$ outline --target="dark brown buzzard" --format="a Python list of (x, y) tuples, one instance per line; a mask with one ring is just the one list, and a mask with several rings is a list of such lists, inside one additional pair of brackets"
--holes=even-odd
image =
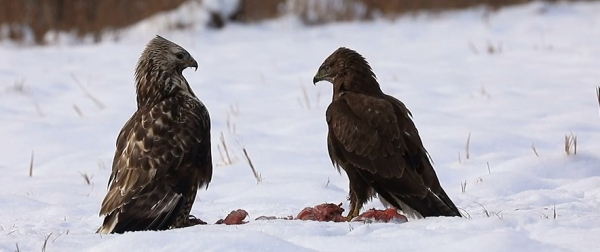
[(329, 129), (327, 141), (330, 158), (339, 171), (341, 167), (348, 175), (350, 184), (350, 209), (347, 220), (357, 217), (362, 206), (376, 194), (385, 201), (413, 217), (444, 216), (461, 216), (458, 210), (441, 186), (413, 122), (409, 111), (401, 101), (383, 93), (370, 66), (360, 54), (347, 48), (339, 48), (323, 62), (312, 82), (327, 81), (333, 83), (333, 99), (326, 112), (326, 118)]
[(208, 186), (212, 176), (212, 166), (210, 136), (210, 119), (208, 111), (203, 104), (196, 96), (181, 72), (188, 67), (197, 68), (197, 62), (185, 49), (174, 43), (158, 36), (149, 42), (138, 62), (135, 73), (137, 100), (137, 110), (123, 127), (117, 139), (116, 148), (109, 184), (109, 189), (102, 203), (100, 215), (105, 217), (103, 224), (98, 233), (122, 233), (128, 231), (159, 230), (189, 226), (202, 222), (189, 215), (198, 188)]

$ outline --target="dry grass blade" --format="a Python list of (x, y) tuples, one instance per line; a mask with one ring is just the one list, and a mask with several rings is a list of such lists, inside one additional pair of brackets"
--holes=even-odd
[(223, 164), (223, 165), (227, 165), (227, 164), (222, 151), (221, 148), (220, 144), (219, 146), (218, 144), (217, 146), (219, 153), (220, 158), (221, 156), (221, 160)]
[(488, 40), (487, 43), (487, 51), (489, 54), (493, 54), (495, 53), (495, 49), (492, 43), (490, 43), (492, 42)]
[(47, 243), (52, 234), (53, 233), (49, 233), (49, 234), (45, 236), (44, 243), (43, 242), (42, 252), (45, 252), (46, 250)]
[(226, 125), (229, 133), (234, 134), (236, 133), (236, 127), (235, 123), (232, 123), (231, 120), (231, 114), (227, 113)]
[(491, 175), (491, 171), (490, 167), (489, 162), (486, 162), (489, 175), (490, 173)]
[(599, 107), (600, 105), (600, 86), (598, 86), (596, 90), (597, 94), (597, 96)]
[(72, 78), (76, 83), (83, 91), (88, 98), (100, 109), (104, 109), (105, 107), (106, 106), (91, 94), (89, 92), (81, 83), (76, 76), (72, 73), (70, 75)]
[(490, 54), (494, 54), (503, 52), (502, 51), (502, 42), (498, 42), (497, 46), (496, 46), (489, 40), (487, 40), (487, 52)]
[(318, 108), (320, 103), (321, 97), (321, 92), (320, 88), (317, 92), (316, 99), (315, 107)]
[(62, 234), (63, 233), (59, 233), (52, 241), (53, 244)]
[(32, 150), (30, 162), (29, 169), (29, 177), (32, 177), (33, 175), (33, 171), (34, 155), (34, 151)]
[(472, 217), (469, 212), (462, 208), (458, 208), (462, 215), (464, 217), (468, 219), (472, 219)]
[(569, 135), (565, 135), (565, 139), (564, 148), (567, 155), (572, 155), (570, 154), (576, 155), (577, 153), (577, 136), (576, 136), (572, 133)]
[(230, 109), (232, 115), (236, 116), (239, 115), (240, 111), (239, 104), (235, 103), (236, 104), (231, 104), (229, 105)]
[(102, 159), (101, 158), (98, 162), (98, 166), (100, 170), (105, 170), (106, 168), (106, 167)]
[[(221, 158), (224, 164), (227, 165), (232, 164), (232, 160), (228, 150), (226, 142), (224, 136), (223, 132), (221, 132), (220, 137), (221, 144), (223, 149), (223, 151), (220, 150), (222, 149), (218, 146), (219, 147), (218, 149), (221, 156)], [(222, 154), (224, 153), (225, 155)]]
[(469, 133), (466, 144), (466, 159), (469, 159), (470, 157), (470, 142), (471, 132), (469, 132)]
[(261, 181), (262, 183), (262, 178), (260, 174), (260, 173), (257, 172), (247, 152), (245, 148), (242, 149), (242, 150), (250, 167), (257, 182), (258, 185)]
[(487, 216), (485, 217), (490, 217), (491, 215), (489, 211), (481, 204), (477, 202), (473, 202), (481, 206), (483, 210), (482, 209), (483, 213)]
[(576, 155), (577, 153), (577, 136), (572, 136), (573, 142), (573, 154)]
[(15, 243), (16, 247), (16, 251), (15, 249), (16, 252), (20, 252), (20, 249), (18, 243)]
[(532, 143), (531, 147), (537, 157), (539, 157), (539, 155), (536, 149), (534, 144)]
[(88, 174), (84, 172), (80, 172), (80, 173), (84, 180), (87, 185), (91, 185), (92, 183), (92, 181), (93, 175), (89, 176)]
[(308, 93), (305, 87), (303, 86), (301, 86), (302, 90), (305, 103), (307, 108), (310, 109), (311, 109), (310, 101)]
[(16, 93), (21, 93), (25, 94), (26, 92), (24, 85), (25, 83), (25, 78), (19, 78), (21, 79), (16, 79), (12, 87), (7, 88), (7, 91), (18, 92)]
[(34, 101), (34, 104), (36, 111), (41, 118), (42, 116), (43, 118), (44, 114), (38, 102)]
[(466, 180), (462, 182), (461, 183), (461, 192), (464, 193), (466, 192), (467, 181)]
[(81, 117), (83, 117), (83, 113), (82, 112), (76, 104), (73, 104), (73, 107), (77, 114)]

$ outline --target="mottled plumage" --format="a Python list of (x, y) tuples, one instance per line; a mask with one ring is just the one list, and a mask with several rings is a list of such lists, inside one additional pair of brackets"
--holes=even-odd
[(210, 119), (208, 111), (200, 100), (196, 97), (182, 73), (185, 68), (192, 67), (197, 68), (197, 63), (187, 51), (177, 44), (158, 36), (149, 42), (139, 59), (135, 73), (137, 100), (137, 110), (123, 127), (117, 139), (115, 156), (113, 160), (112, 173), (109, 179), (109, 189), (102, 203), (100, 215), (105, 217), (103, 224), (98, 233), (122, 233), (128, 231), (153, 230), (162, 230), (193, 225), (202, 222), (189, 215), (198, 188), (208, 186), (212, 176), (212, 169), (210, 135)]
[(360, 54), (347, 48), (339, 48), (323, 62), (312, 82), (327, 81), (333, 83), (333, 99), (326, 112), (326, 118), (329, 129), (327, 140), (329, 155), (335, 166), (344, 170), (348, 175), (350, 184), (350, 208), (348, 219), (357, 216), (362, 206), (376, 194), (385, 201), (414, 217), (443, 216), (461, 216), (458, 210), (442, 188), (413, 122), (409, 111), (402, 102), (393, 97), (383, 93), (370, 66)]

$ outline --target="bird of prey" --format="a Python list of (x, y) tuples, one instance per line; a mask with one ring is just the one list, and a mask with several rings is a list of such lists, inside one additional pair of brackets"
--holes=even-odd
[(312, 82), (327, 81), (333, 83), (333, 99), (326, 111), (326, 119), (328, 126), (327, 146), (332, 163), (341, 172), (340, 168), (345, 171), (349, 179), (349, 190), (350, 210), (346, 219), (350, 220), (358, 215), (363, 205), (377, 195), (409, 216), (415, 218), (434, 216), (461, 216), (458, 210), (441, 186), (412, 119), (412, 114), (401, 101), (383, 93), (373, 71), (363, 56), (353, 50), (341, 47), (334, 52), (322, 63)]
[(208, 111), (204, 105), (196, 96), (182, 74), (183, 70), (189, 67), (198, 68), (196, 60), (182, 47), (160, 36), (156, 36), (148, 43), (139, 60), (135, 72), (135, 84), (137, 95), (137, 110), (125, 124), (118, 135), (109, 183), (109, 189), (101, 205), (100, 216), (105, 216), (103, 223), (97, 233), (121, 233), (129, 231), (160, 230), (183, 227), (204, 223), (189, 214), (195, 199), (198, 187), (208, 187), (212, 174), (212, 166), (210, 136), (210, 119)]

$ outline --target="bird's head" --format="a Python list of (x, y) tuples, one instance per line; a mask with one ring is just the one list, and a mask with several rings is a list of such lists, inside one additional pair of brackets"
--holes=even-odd
[(352, 51), (349, 49), (342, 47), (338, 49), (328, 57), (325, 60), (321, 65), (313, 78), (313, 85), (320, 81), (327, 81), (333, 83), (337, 77), (342, 77), (339, 75), (343, 74), (344, 70), (345, 63), (343, 55), (345, 50)]
[(369, 93), (372, 92), (380, 92), (379, 85), (373, 72), (370, 66), (363, 56), (353, 50), (344, 47), (340, 47), (335, 51), (322, 63), (313, 79), (313, 85), (320, 81), (327, 81), (332, 83), (336, 87), (333, 89), (338, 91), (347, 90), (360, 91)]
[(138, 107), (149, 105), (161, 100), (164, 96), (180, 91), (191, 96), (195, 96), (189, 85), (183, 76), (182, 71), (189, 67), (193, 67), (197, 69), (198, 65), (195, 59), (182, 47), (160, 36), (156, 36), (148, 44), (140, 57), (135, 71), (136, 87), (138, 103)]
[(142, 58), (145, 58), (152, 62), (147, 62), (164, 71), (174, 71), (181, 74), (183, 70), (189, 67), (193, 67), (197, 71), (198, 65), (195, 59), (191, 56), (189, 52), (180, 46), (160, 36), (157, 36), (149, 42), (145, 50), (142, 54)]

